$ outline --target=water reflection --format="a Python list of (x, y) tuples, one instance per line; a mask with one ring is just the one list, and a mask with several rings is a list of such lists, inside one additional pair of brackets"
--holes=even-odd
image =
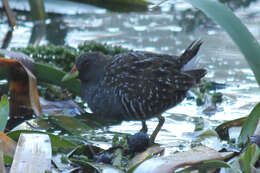
[(46, 26), (45, 22), (39, 21), (41, 22), (35, 22), (32, 29), (30, 38), (29, 43), (29, 44), (34, 46), (34, 47), (38, 45), (39, 45), (39, 44), (46, 34)]
[(4, 40), (3, 38), (3, 42), (1, 48), (5, 49), (6, 48), (7, 48), (11, 40), (13, 32), (14, 31), (10, 30), (5, 34)]
[(46, 30), (46, 39), (47, 39), (49, 43), (56, 45), (65, 45), (65, 39), (68, 33), (68, 27), (67, 27), (65, 22), (60, 18), (53, 18), (55, 19), (51, 19), (48, 22)]

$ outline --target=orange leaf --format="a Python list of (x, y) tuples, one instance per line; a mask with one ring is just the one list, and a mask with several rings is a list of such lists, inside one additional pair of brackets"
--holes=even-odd
[(31, 58), (24, 54), (20, 53), (7, 51), (5, 50), (1, 50), (1, 54), (2, 53), (11, 57), (11, 59), (4, 58), (0, 58), (0, 66), (5, 67), (9, 67), (10, 69), (10, 79), (11, 77), (10, 88), (11, 97), (10, 104), (10, 115), (13, 116), (13, 115), (17, 116), (24, 115), (28, 112), (28, 108), (31, 108), (37, 116), (40, 116), (42, 111), (40, 103), (39, 98), (37, 87), (37, 82), (36, 78), (33, 73), (34, 73), (34, 62)]
[(10, 67), (17, 66), (19, 64), (16, 60), (12, 59), (8, 59), (6, 58), (0, 57), (0, 66), (6, 67)]

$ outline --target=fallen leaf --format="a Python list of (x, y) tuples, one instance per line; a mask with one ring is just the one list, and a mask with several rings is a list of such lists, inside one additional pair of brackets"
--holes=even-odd
[(171, 156), (169, 156), (154, 158), (147, 160), (144, 162), (133, 171), (135, 173), (171, 173), (175, 171), (176, 169), (195, 164), (197, 164), (201, 163), (205, 161), (214, 160), (222, 160), (222, 156), (216, 151), (207, 147), (201, 146), (197, 147), (185, 152), (180, 152), (175, 154)]
[(51, 165), (52, 151), (50, 137), (46, 134), (26, 134), (24, 133), (20, 135), (17, 146), (12, 165), (10, 171), (10, 173), (26, 172), (30, 173), (37, 172), (42, 173), (47, 171), (45, 170), (49, 170), (51, 169)]
[(35, 75), (34, 77), (35, 70), (34, 63), (33, 59), (22, 53), (17, 52), (13, 52), (0, 49), (0, 53), (5, 55), (6, 56), (10, 57), (10, 59), (6, 58), (0, 58), (0, 66), (3, 67), (7, 67), (10, 69), (9, 72), (9, 76), (11, 80), (10, 85), (10, 98), (11, 96), (10, 103), (10, 115), (13, 116), (19, 116), (24, 115), (24, 111), (26, 113), (29, 106), (37, 116), (40, 116), (42, 111), (41, 108), (37, 87), (37, 81)]

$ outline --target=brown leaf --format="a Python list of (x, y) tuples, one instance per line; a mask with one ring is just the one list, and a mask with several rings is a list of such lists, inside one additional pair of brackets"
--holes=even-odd
[(4, 50), (0, 50), (0, 53), (4, 54), (12, 58), (10, 59), (4, 58), (0, 58), (0, 67), (9, 67), (10, 69), (10, 80), (11, 78), (10, 87), (10, 98), (11, 96), (10, 103), (10, 115), (13, 116), (17, 116), (26, 115), (27, 113), (31, 114), (31, 108), (37, 116), (40, 116), (42, 111), (40, 103), (39, 98), (37, 87), (37, 82), (36, 78), (33, 74), (35, 70), (34, 66), (34, 62), (31, 58), (26, 55), (22, 53), (16, 52), (12, 52)]
[(26, 68), (22, 63), (21, 65), (23, 66), (27, 73), (29, 80), (29, 95), (31, 106), (34, 112), (37, 116), (41, 116), (41, 113), (42, 111), (39, 99), (38, 91), (37, 86), (37, 82), (36, 78), (30, 70)]

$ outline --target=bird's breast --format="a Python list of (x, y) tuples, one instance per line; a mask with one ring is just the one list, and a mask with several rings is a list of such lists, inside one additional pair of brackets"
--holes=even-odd
[(82, 95), (84, 96), (84, 99), (87, 103), (92, 112), (97, 116), (99, 116), (103, 118), (108, 118), (113, 121), (116, 120), (128, 120), (124, 116), (122, 106), (113, 88), (109, 88), (105, 87), (100, 84), (94, 86), (82, 83), (81, 88)]

